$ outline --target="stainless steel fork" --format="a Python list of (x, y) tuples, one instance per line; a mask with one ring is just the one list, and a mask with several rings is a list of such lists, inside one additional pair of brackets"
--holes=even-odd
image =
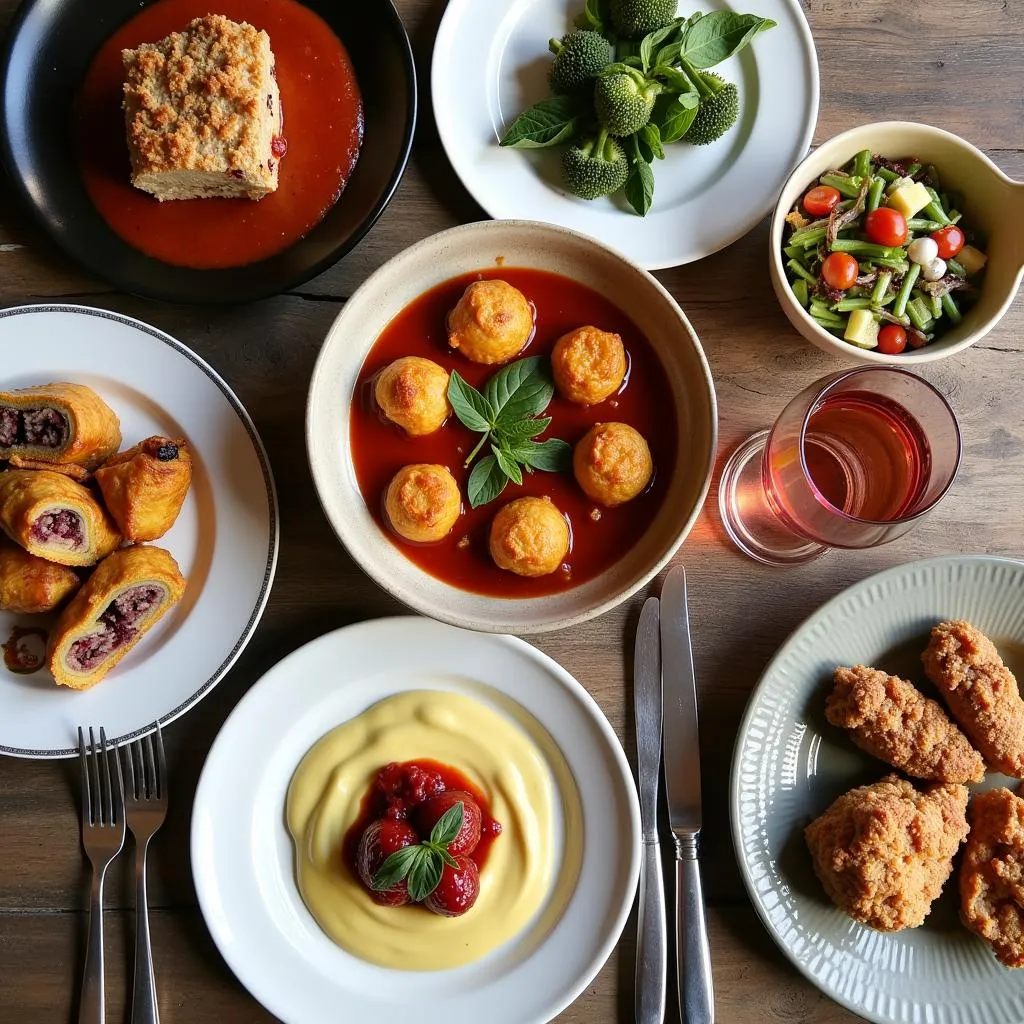
[(113, 752), (113, 771), (104, 728), (100, 728), (100, 748), (96, 743), (93, 727), (89, 727), (89, 744), (86, 748), (83, 731), (80, 726), (78, 730), (82, 793), (81, 829), (83, 846), (92, 867), (89, 928), (79, 1012), (79, 1024), (105, 1024), (105, 1006), (103, 947), (103, 882), (107, 867), (123, 847), (125, 832), (122, 778), (118, 756)]
[(167, 809), (167, 771), (161, 730), (157, 724), (155, 743), (153, 734), (122, 747), (125, 780), (125, 816), (135, 841), (136, 853), (136, 922), (135, 963), (130, 1018), (131, 1024), (160, 1024), (149, 928), (146, 876), (146, 860), (149, 841), (164, 822)]

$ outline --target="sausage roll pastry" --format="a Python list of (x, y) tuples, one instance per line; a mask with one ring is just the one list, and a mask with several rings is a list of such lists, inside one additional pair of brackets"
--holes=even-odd
[(12, 469), (0, 474), (0, 528), (30, 553), (62, 565), (82, 566), (93, 565), (117, 547), (121, 539), (115, 525), (87, 488), (62, 474), (45, 470), (36, 471)]
[(0, 460), (18, 454), (49, 463), (75, 463), (90, 469), (100, 464), (117, 450), (121, 442), (119, 419), (111, 408), (89, 387), (73, 383), (55, 383), (0, 392)]
[(192, 475), (192, 460), (184, 440), (173, 440), (160, 436), (154, 436), (127, 450), (112, 457), (94, 473), (106, 506), (125, 539), (132, 542), (151, 541), (163, 536), (175, 522), (190, 486)]
[(9, 460), (9, 467), (30, 470), (47, 470), (60, 473), (78, 482), (86, 482), (92, 475), (91, 471), (75, 463), (50, 463), (42, 460), (26, 457), (19, 454), (13, 454)]
[(52, 563), (29, 553), (0, 535), (0, 610), (26, 614), (44, 613), (53, 610), (81, 585), (79, 578), (70, 568)]
[(103, 561), (61, 614), (51, 634), (48, 650), (48, 665), (57, 683), (76, 689), (87, 689), (101, 680), (183, 595), (186, 584), (173, 557), (165, 549), (149, 546), (136, 546), (115, 551)]

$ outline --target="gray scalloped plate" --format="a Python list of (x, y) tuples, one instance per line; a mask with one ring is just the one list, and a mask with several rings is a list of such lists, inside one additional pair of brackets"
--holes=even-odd
[[(949, 556), (911, 563), (876, 574), (845, 590), (806, 620), (785, 643), (765, 671), (750, 700), (738, 735), (731, 775), (731, 816), (735, 847), (748, 892), (766, 928), (793, 964), (826, 995), (876, 1024), (1022, 1024), (1024, 1020), (1024, 976), (999, 965), (985, 944), (959, 924), (955, 878), (951, 879), (922, 927), (888, 935), (861, 926), (833, 906), (816, 880), (802, 835), (803, 827), (843, 791), (885, 775), (886, 766), (859, 751), (824, 718), (824, 700), (834, 666), (862, 661), (924, 684), (919, 657), (931, 626), (945, 618), (965, 618), (992, 637), (1009, 667), (1024, 679), (1024, 562), (985, 556)], [(992, 773), (981, 786), (1017, 784)]]

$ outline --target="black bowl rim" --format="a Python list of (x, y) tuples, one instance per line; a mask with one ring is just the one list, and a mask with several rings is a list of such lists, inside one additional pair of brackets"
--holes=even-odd
[[(17, 170), (6, 119), (0, 118), (0, 163), (19, 198), (19, 205), (46, 234), (75, 264), (129, 294), (174, 304), (190, 304), (212, 306), (228, 306), (270, 297), (284, 293), (322, 273), (349, 253), (374, 226), (395, 195), (409, 162), (418, 118), (418, 86), (414, 57), (408, 33), (393, 0), (378, 0), (386, 9), (400, 45), (405, 71), (406, 100), (408, 109), (399, 159), (378, 201), (358, 229), (327, 255), (296, 274), (283, 279), (271, 288), (251, 289), (242, 296), (230, 293), (206, 297), (183, 297), (182, 291), (162, 292), (158, 289), (140, 290), (135, 283), (116, 273), (110, 273), (79, 258), (65, 245), (62, 237), (53, 233)], [(7, 93), (11, 58), (26, 21), (36, 8), (48, 0), (22, 0), (10, 22), (0, 55), (0, 97)], [(245, 267), (225, 268), (235, 274)], [(207, 275), (218, 271), (196, 271)], [(148, 258), (145, 254), (139, 251), (140, 258)]]

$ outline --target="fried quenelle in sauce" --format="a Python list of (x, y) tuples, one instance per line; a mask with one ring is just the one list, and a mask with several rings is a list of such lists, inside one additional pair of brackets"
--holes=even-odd
[[(364, 361), (350, 415), (351, 449), (357, 483), (370, 512), (403, 555), (429, 573), (451, 585), (474, 592), (520, 598), (552, 594), (593, 578), (624, 557), (657, 516), (677, 464), (675, 406), (663, 369), (649, 342), (623, 312), (591, 288), (560, 275), (526, 268), (502, 267), (456, 277), (421, 295), (398, 314), (382, 332)], [(509, 483), (497, 497), (473, 509), (466, 493), (469, 476), (488, 448), (465, 464), (483, 435), (470, 430), (439, 400), (425, 397), (454, 371), (481, 394), (502, 364), (474, 362), (466, 349), (475, 343), (504, 365), (525, 357), (550, 356), (556, 394), (541, 415), (552, 422), (535, 440), (558, 438), (574, 447), (597, 423), (618, 423), (630, 440), (618, 446), (632, 455), (623, 459), (623, 478), (590, 495), (578, 484), (570, 466), (562, 471), (522, 471), (523, 484)], [(457, 484), (463, 509), (451, 531), (433, 543), (406, 542), (390, 517), (385, 498), (394, 477), (406, 466), (424, 464), (443, 467)], [(500, 351), (486, 346), (485, 332), (467, 328), (487, 306), (475, 285), (489, 285), (497, 296), (520, 296), (509, 303), (507, 322), (519, 324), (519, 332)], [(538, 526), (534, 545), (519, 544), (507, 527), (513, 516), (503, 508), (525, 497), (545, 502), (541, 514), (522, 518)], [(427, 374), (396, 374), (411, 357), (438, 367)], [(393, 379), (404, 376), (412, 385), (406, 398), (394, 401)], [(410, 423), (435, 429), (415, 436), (401, 419), (411, 413)], [(461, 327), (456, 348), (451, 347), (452, 329)]]
[(452, 411), (447, 396), (450, 374), (434, 361), (418, 356), (408, 356), (397, 359), (378, 374), (374, 388), (374, 396), (379, 409), (385, 417), (404, 429), (411, 436), (423, 436), (433, 433), (443, 425)]
[(654, 471), (653, 463), (647, 442), (637, 430), (623, 422), (597, 423), (574, 448), (573, 467), (576, 479), (583, 491), (596, 502), (609, 507), (619, 505), (632, 500), (646, 488)]
[(401, 468), (389, 484), (385, 497), (385, 510), (392, 527), (401, 537), (414, 542), (426, 543), (440, 540), (450, 533), (461, 512), (461, 495), (454, 479), (444, 466), (429, 464), (414, 464)]
[(469, 284), (448, 318), (448, 342), (451, 348), (458, 350), (471, 361), (486, 364), (497, 364), (506, 362), (521, 352), (530, 339), (534, 328), (533, 310), (523, 293), (504, 280), (480, 280)]

